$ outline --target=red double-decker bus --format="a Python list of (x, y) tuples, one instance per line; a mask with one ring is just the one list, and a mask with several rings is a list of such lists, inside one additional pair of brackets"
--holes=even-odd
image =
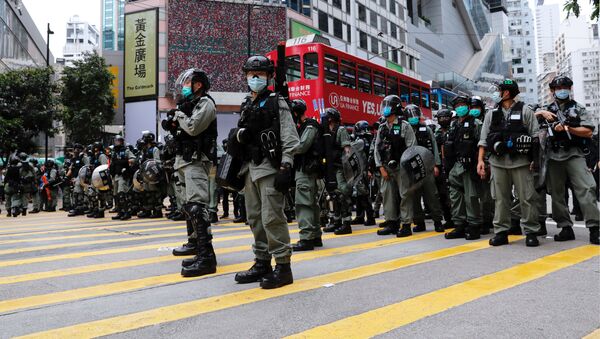
[[(335, 107), (341, 112), (343, 124), (353, 124), (358, 121), (365, 120), (371, 123), (376, 121), (380, 115), (380, 105), (384, 96), (392, 94), (399, 95), (405, 103), (411, 103), (419, 106), (426, 117), (431, 118), (430, 95), (430, 88), (429, 84), (410, 77), (398, 72), (351, 55), (321, 43), (307, 43), (286, 47), (286, 58), (287, 76), (290, 100), (304, 99), (308, 105), (307, 115), (318, 119), (323, 111), (329, 107)], [(277, 51), (267, 53), (268, 58), (277, 62)]]

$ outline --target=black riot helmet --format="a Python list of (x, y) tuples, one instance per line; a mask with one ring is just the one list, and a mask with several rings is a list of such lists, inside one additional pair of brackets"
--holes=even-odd
[(518, 84), (515, 80), (511, 79), (505, 79), (505, 80), (498, 84), (497, 85), (497, 86), (500, 91), (501, 92), (506, 91), (508, 90), (510, 94), (511, 99), (517, 96), (520, 92), (518, 85)]
[(305, 113), (307, 109), (307, 107), (306, 102), (302, 99), (296, 99), (291, 102), (291, 107), (292, 115), (294, 119), (295, 122), (298, 122), (300, 119)]
[(264, 56), (260, 55), (255, 55), (247, 59), (242, 68), (243, 72), (247, 73), (251, 71), (264, 71), (270, 74), (274, 74), (274, 66), (273, 62)]
[(369, 128), (370, 126), (368, 122), (364, 120), (361, 120), (356, 123), (354, 127), (354, 134), (360, 136), (367, 134), (369, 132)]
[(190, 82), (192, 90), (195, 83), (201, 83), (202, 85), (201, 89), (205, 94), (210, 88), (210, 82), (206, 73), (202, 70), (198, 68), (191, 68), (182, 72), (178, 77), (175, 82), (175, 94), (180, 95), (184, 86)]
[(457, 107), (459, 105), (463, 104), (468, 106), (470, 101), (469, 97), (465, 95), (459, 95), (453, 98), (451, 103), (453, 107)]
[(450, 110), (446, 109), (439, 109), (436, 116), (437, 118), (437, 123), (443, 128), (447, 128), (449, 127), (452, 120), (452, 113)]
[(154, 133), (148, 131), (144, 131), (142, 135), (142, 139), (144, 144), (153, 143), (155, 142), (155, 137)]
[(83, 151), (84, 147), (79, 143), (75, 143), (73, 146), (73, 150), (76, 151), (78, 150), (79, 152)]
[(340, 123), (341, 121), (341, 115), (339, 111), (337, 109), (333, 108), (327, 108), (325, 111), (325, 116), (328, 122), (335, 122)]
[(28, 155), (24, 152), (20, 152), (18, 155), (19, 160), (25, 162), (23, 161), (27, 161)]
[(472, 96), (469, 101), (469, 105), (471, 108), (474, 107), (479, 107), (483, 109), (485, 109), (485, 105), (483, 101), (480, 96)]
[(400, 116), (402, 113), (402, 102), (399, 96), (395, 95), (387, 95), (383, 100), (381, 106), (381, 112), (383, 116), (387, 118), (391, 115)]
[(54, 160), (50, 159), (49, 159), (45, 161), (44, 165), (46, 169), (50, 169), (54, 167), (55, 165), (55, 164)]
[(104, 147), (103, 146), (101, 142), (96, 142), (92, 145), (91, 150), (92, 148), (92, 153), (101, 152), (102, 152)]
[(573, 85), (573, 81), (568, 77), (563, 75), (559, 75), (555, 77), (554, 77), (552, 81), (550, 82), (549, 87), (550, 89), (554, 89), (557, 87), (572, 87)]
[(114, 139), (114, 145), (117, 149), (118, 148), (125, 146), (125, 141), (124, 137), (120, 135), (116, 135)]

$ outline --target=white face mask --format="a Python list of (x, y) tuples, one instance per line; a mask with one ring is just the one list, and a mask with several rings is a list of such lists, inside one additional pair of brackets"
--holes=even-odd
[(566, 89), (559, 89), (561, 90), (556, 90), (555, 93), (556, 98), (560, 99), (561, 100), (565, 100), (569, 98), (570, 96), (570, 90)]
[(494, 91), (491, 98), (495, 103), (500, 103), (502, 100), (501, 93), (498, 91)]

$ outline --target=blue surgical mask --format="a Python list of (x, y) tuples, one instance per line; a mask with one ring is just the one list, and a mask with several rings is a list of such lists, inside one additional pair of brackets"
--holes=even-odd
[(389, 106), (387, 106), (383, 108), (383, 116), (387, 118), (388, 117), (391, 115), (392, 111), (391, 107)]
[(182, 93), (183, 97), (187, 99), (188, 98), (192, 96), (193, 94), (192, 90), (190, 86), (186, 86), (182, 88)]
[(267, 86), (267, 80), (266, 78), (256, 77), (251, 77), (253, 78), (248, 78), (248, 85), (253, 92), (259, 93), (263, 91)]
[(502, 98), (500, 92), (493, 92), (491, 99), (496, 103), (500, 103), (502, 100)]
[(566, 89), (559, 89), (561, 90), (556, 90), (555, 93), (556, 98), (561, 99), (559, 100), (564, 100), (569, 98), (570, 94), (570, 90)]
[(409, 117), (408, 119), (408, 123), (413, 126), (418, 124), (419, 122), (419, 117)]
[(462, 117), (466, 116), (469, 112), (469, 110), (468, 106), (463, 106), (465, 105), (455, 108), (455, 112), (456, 111), (458, 117)]
[(481, 110), (479, 109), (472, 109), (469, 111), (469, 115), (473, 117), (479, 117), (481, 113)]

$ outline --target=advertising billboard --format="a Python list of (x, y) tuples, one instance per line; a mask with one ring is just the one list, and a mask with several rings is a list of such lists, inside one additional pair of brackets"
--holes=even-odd
[(156, 97), (157, 93), (157, 87), (158, 73), (157, 69), (158, 47), (158, 9), (154, 9), (137, 12), (129, 13), (125, 15), (125, 34), (124, 65), (125, 69), (124, 88), (124, 96), (125, 100)]

